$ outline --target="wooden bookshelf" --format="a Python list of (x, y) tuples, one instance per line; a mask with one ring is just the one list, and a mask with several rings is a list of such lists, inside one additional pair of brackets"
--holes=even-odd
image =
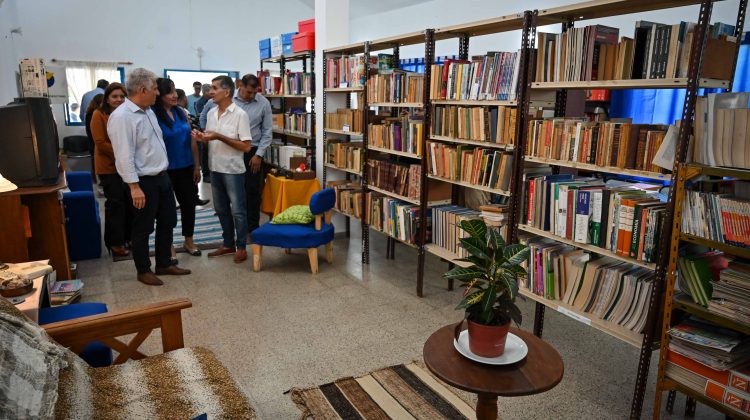
[(552, 8), (542, 9), (538, 10), (538, 26), (543, 25), (573, 21), (594, 19), (615, 16), (640, 13), (693, 5), (700, 4), (701, 0), (591, 0)]
[[(572, 89), (583, 90), (596, 89), (607, 89), (611, 90), (628, 89), (672, 89), (687, 88), (688, 78), (668, 78), (666, 79), (640, 79), (618, 80), (586, 81), (544, 82), (532, 82), (532, 89), (549, 90)], [(703, 78), (699, 80), (699, 87), (704, 88), (720, 88), (725, 89), (729, 87), (729, 81)]]
[(325, 55), (331, 54), (334, 55), (351, 55), (364, 53), (365, 49), (365, 42), (359, 42), (336, 47), (328, 48), (323, 51)]
[(382, 234), (395, 241), (414, 249), (420, 248), (416, 245), (406, 241), (397, 238), (389, 233), (382, 230), (378, 229), (371, 225), (369, 227), (374, 231)]
[(418, 205), (420, 204), (419, 200), (414, 199), (383, 189), (370, 185), (368, 185), (368, 189), (382, 194), (399, 200), (413, 204)]
[(511, 151), (515, 149), (513, 145), (500, 144), (486, 141), (474, 140), (469, 140), (450, 137), (445, 136), (431, 135), (430, 140), (438, 141), (442, 142), (464, 144), (497, 149)]
[(372, 146), (368, 146), (368, 150), (370, 150), (388, 154), (393, 155), (405, 157), (415, 159), (421, 159), (421, 156), (413, 153), (405, 152), (384, 148)]
[(288, 130), (277, 128), (273, 128), (272, 131), (273, 133), (286, 135), (299, 138), (310, 139), (311, 137), (310, 133), (299, 132)]
[(683, 241), (719, 250), (731, 255), (738, 256), (744, 258), (750, 259), (750, 248), (745, 248), (729, 244), (711, 240), (697, 236), (681, 233), (680, 234), (680, 240)]
[(531, 162), (551, 165), (578, 169), (582, 170), (637, 177), (663, 181), (671, 181), (671, 174), (662, 174), (653, 172), (628, 169), (624, 169), (608, 166), (600, 166), (592, 164), (583, 163), (542, 158), (527, 155), (524, 157), (527, 162)]
[(267, 98), (308, 98), (312, 97), (312, 94), (302, 94), (298, 95), (286, 94), (275, 94), (273, 95), (263, 95)]
[(750, 170), (738, 168), (720, 167), (713, 167), (692, 163), (690, 164), (684, 164), (688, 173), (695, 172), (702, 175), (718, 176), (738, 179), (743, 180), (750, 180)]
[(334, 212), (343, 216), (357, 220), (362, 220), (353, 214), (346, 213), (334, 207), (332, 209)]
[(552, 300), (539, 296), (528, 290), (519, 287), (519, 294), (569, 317), (594, 328), (638, 348), (642, 345), (643, 339), (643, 335), (630, 330), (612, 322), (595, 317), (572, 306), (561, 302)]
[(378, 103), (368, 103), (367, 106), (372, 107), (386, 107), (409, 108), (422, 108), (424, 107), (423, 103), (419, 103), (415, 102), (411, 103), (404, 102), (404, 103), (380, 102)]
[(435, 244), (425, 244), (425, 250), (430, 253), (434, 255), (455, 265), (462, 267), (467, 267), (472, 264), (462, 261), (458, 261), (459, 256), (444, 248)]
[(711, 312), (706, 308), (694, 302), (691, 297), (683, 293), (676, 293), (672, 301), (673, 308), (698, 316), (719, 326), (735, 330), (745, 334), (750, 335), (750, 324), (746, 324), (739, 321), (724, 317), (723, 315)]
[(361, 177), (362, 173), (353, 169), (339, 167), (329, 163), (324, 163), (324, 166), (328, 168), (344, 172)]
[(342, 87), (338, 88), (324, 88), (324, 92), (329, 93), (338, 93), (336, 92), (344, 93), (361, 92), (365, 89), (362, 87)]
[(564, 238), (558, 236), (546, 231), (522, 224), (518, 224), (518, 228), (523, 231), (550, 239), (585, 250), (604, 256), (619, 260), (624, 262), (654, 270), (656, 267), (656, 263), (647, 263), (619, 255), (608, 250), (594, 245), (580, 243)]
[(431, 104), (436, 105), (449, 105), (472, 106), (517, 106), (519, 102), (515, 101), (491, 100), (439, 100), (435, 99), (430, 101)]
[(469, 183), (464, 181), (452, 180), (434, 175), (428, 173), (428, 178), (468, 188), (500, 195), (505, 196), (509, 196), (510, 192), (508, 191), (497, 189), (492, 188)]
[(324, 132), (326, 133), (337, 134), (353, 136), (363, 136), (362, 132), (356, 132), (340, 130), (336, 129), (324, 128)]
[(669, 389), (673, 389), (696, 401), (698, 401), (724, 414), (729, 418), (734, 419), (741, 419), (750, 420), (750, 416), (741, 413), (730, 409), (714, 400), (705, 396), (703, 389), (696, 389), (680, 382), (676, 379), (667, 377), (663, 380), (665, 388)]

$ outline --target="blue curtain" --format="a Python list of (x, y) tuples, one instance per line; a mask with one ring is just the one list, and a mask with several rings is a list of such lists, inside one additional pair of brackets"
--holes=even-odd
[[(684, 89), (646, 89), (642, 90), (612, 90), (611, 97), (610, 118), (632, 118), (634, 123), (649, 124), (673, 124), (677, 120), (681, 119), (685, 93)], [(750, 90), (750, 32), (746, 32), (739, 53), (733, 88), (733, 92), (745, 92)], [(700, 89), (698, 94), (702, 95), (708, 93), (721, 92), (721, 89)]]

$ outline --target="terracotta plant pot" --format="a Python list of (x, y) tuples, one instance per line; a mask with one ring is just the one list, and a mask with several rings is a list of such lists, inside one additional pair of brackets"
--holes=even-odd
[(491, 358), (500, 356), (504, 353), (506, 341), (510, 326), (510, 322), (499, 326), (490, 326), (479, 324), (469, 320), (468, 323), (469, 345), (470, 351), (479, 356)]

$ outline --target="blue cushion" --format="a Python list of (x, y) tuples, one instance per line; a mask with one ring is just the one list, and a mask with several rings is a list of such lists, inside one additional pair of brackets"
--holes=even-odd
[(76, 172), (66, 172), (66, 180), (68, 187), (71, 191), (89, 191), (93, 192), (93, 182), (92, 177), (90, 172), (82, 171)]
[(311, 212), (315, 215), (323, 213), (333, 208), (335, 204), (336, 196), (333, 188), (327, 188), (313, 194), (310, 200), (310, 208)]
[(65, 226), (70, 259), (74, 261), (101, 257), (101, 225), (98, 204), (92, 191), (78, 191), (76, 192), (68, 192), (63, 194), (63, 202), (66, 222)]
[[(65, 306), (42, 308), (39, 309), (39, 324), (41, 325), (78, 318), (105, 313), (109, 312), (105, 303), (79, 303)], [(99, 367), (110, 366), (112, 363), (112, 353), (111, 349), (100, 342), (96, 341), (88, 344), (79, 355), (86, 362), (93, 367)]]
[(334, 229), (333, 225), (323, 223), (321, 231), (316, 231), (313, 223), (305, 225), (279, 225), (267, 223), (252, 232), (252, 243), (260, 245), (287, 248), (314, 248), (328, 243), (332, 241), (334, 237)]

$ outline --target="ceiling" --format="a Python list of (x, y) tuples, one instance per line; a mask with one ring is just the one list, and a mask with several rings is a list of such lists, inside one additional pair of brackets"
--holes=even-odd
[[(427, 3), (432, 0), (380, 0), (376, 1), (368, 0), (350, 0), (350, 16), (359, 16), (365, 14), (376, 14), (396, 9), (412, 6), (423, 3)], [(300, 2), (314, 9), (315, 4), (315, 0), (300, 0)]]

